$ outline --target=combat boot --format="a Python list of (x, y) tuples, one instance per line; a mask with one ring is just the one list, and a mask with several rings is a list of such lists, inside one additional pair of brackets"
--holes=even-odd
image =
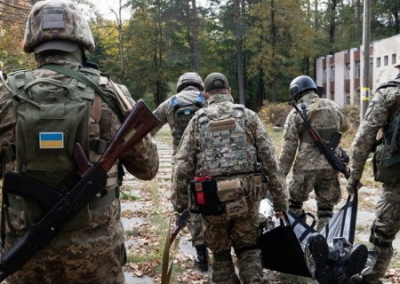
[(309, 237), (308, 244), (306, 247), (307, 253), (312, 256), (313, 265), (312, 269), (315, 269), (314, 278), (321, 284), (327, 284), (331, 283), (332, 277), (332, 272), (328, 265), (328, 260), (329, 250), (328, 245), (325, 239), (322, 234), (318, 233), (314, 233)]
[(353, 246), (352, 246), (350, 250), (344, 256), (340, 258), (336, 261), (335, 266), (333, 270), (333, 283), (337, 284), (341, 284), (348, 283), (352, 276), (360, 273), (365, 267), (368, 257), (368, 251), (367, 247), (363, 244), (358, 244)]
[(195, 246), (196, 252), (196, 256), (194, 260), (194, 266), (200, 270), (200, 271), (204, 272), (208, 271), (208, 254), (207, 247), (204, 245), (197, 245)]

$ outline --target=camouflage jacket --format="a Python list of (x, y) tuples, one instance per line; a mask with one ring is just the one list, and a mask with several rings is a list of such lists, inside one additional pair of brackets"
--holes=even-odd
[[(120, 159), (127, 170), (138, 178), (145, 180), (151, 180), (157, 174), (159, 161), (156, 144), (152, 142), (150, 135), (137, 144), (129, 151), (123, 154)], [(13, 107), (12, 96), (5, 86), (0, 82), (0, 132), (1, 150), (10, 143), (15, 143), (15, 134), (16, 118)], [(118, 118), (109, 107), (106, 103), (102, 102), (102, 116), (100, 120), (100, 138), (109, 141), (113, 138), (120, 125)], [(77, 70), (81, 65), (75, 61), (74, 56), (64, 55), (62, 56), (53, 56), (39, 59), (38, 66), (46, 64), (59, 64), (69, 68)], [(42, 77), (53, 78), (67, 83), (72, 79), (53, 71), (42, 69), (38, 69), (33, 72), (36, 78)], [(115, 91), (107, 77), (101, 76), (99, 84), (102, 89), (111, 96), (115, 96)], [(125, 86), (119, 85), (129, 101), (134, 105), (135, 103), (131, 98), (127, 89)]]
[[(266, 172), (269, 179), (269, 190), (273, 198), (274, 207), (276, 211), (287, 211), (287, 206), (288, 194), (285, 179), (281, 170), (276, 156), (274, 152), (274, 147), (270, 138), (258, 116), (251, 110), (245, 109), (243, 118), (246, 126), (245, 130), (248, 141), (254, 145), (257, 151), (257, 158), (262, 164)], [(196, 158), (200, 148), (198, 112), (196, 113), (186, 129), (176, 153), (176, 159), (172, 179), (172, 190), (171, 201), (175, 209), (179, 211), (188, 207), (188, 186), (190, 181), (196, 176), (197, 164)], [(207, 112), (210, 117), (220, 117), (232, 113), (234, 105), (232, 96), (229, 94), (215, 94), (208, 99), (208, 103)]]
[(365, 163), (376, 140), (378, 131), (385, 125), (389, 118), (389, 114), (391, 109), (400, 95), (399, 89), (396, 87), (386, 87), (388, 88), (379, 89), (375, 94), (371, 101), (357, 132), (352, 144), (350, 167), (350, 178), (357, 180), (361, 179)]
[[(332, 168), (328, 161), (313, 143), (307, 140), (307, 143), (301, 142), (302, 135), (308, 135), (304, 129), (303, 120), (296, 112), (293, 108), (287, 117), (281, 146), (282, 146), (279, 158), (282, 169), (286, 176), (289, 172), (296, 157), (295, 164), (292, 166), (298, 168), (306, 168), (307, 170), (328, 169)], [(344, 113), (334, 101), (322, 98), (319, 103), (319, 108), (323, 108), (330, 112), (333, 119), (316, 115), (311, 121), (311, 125), (317, 129), (329, 125), (335, 128), (340, 132), (344, 132), (348, 130), (350, 125), (348, 120)], [(319, 97), (314, 93), (310, 93), (305, 95), (299, 100), (298, 104), (305, 103), (307, 106), (308, 117), (310, 115), (309, 110)]]
[[(151, 134), (154, 136), (167, 122), (170, 127), (173, 138), (173, 155), (175, 155), (178, 146), (180, 141), (181, 140), (177, 141), (175, 133), (176, 132), (174, 111), (174, 107), (172, 103), (171, 98), (169, 98), (159, 105), (157, 109), (153, 111), (153, 114), (161, 121), (156, 128), (152, 130)], [(200, 92), (198, 89), (192, 86), (189, 86), (176, 95), (177, 99), (181, 105), (189, 105), (195, 103), (196, 99), (197, 99)]]

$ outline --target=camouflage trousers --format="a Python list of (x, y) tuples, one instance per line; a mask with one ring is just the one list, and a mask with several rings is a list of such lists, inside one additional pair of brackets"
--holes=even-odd
[(196, 214), (192, 213), (190, 217), (188, 224), (187, 222), (187, 227), (191, 235), (192, 243), (193, 246), (199, 245), (203, 245), (204, 243), (203, 224), (203, 222), (200, 214)]
[[(8, 284), (30, 284), (34, 283), (47, 284), (96, 284), (100, 283), (109, 284), (121, 284), (125, 283), (121, 262), (125, 253), (123, 247), (124, 236), (122, 224), (120, 220), (120, 205), (119, 200), (115, 200), (110, 204), (101, 206), (91, 211), (92, 218), (88, 227), (69, 231), (61, 231), (50, 243), (45, 249), (41, 250), (19, 270), (15, 273), (7, 278)], [(6, 251), (8, 251), (26, 231), (24, 225), (23, 211), (18, 212), (12, 208), (8, 208), (7, 215)]]
[(212, 268), (213, 272), (212, 277), (215, 284), (233, 284), (240, 283), (239, 279), (235, 272), (234, 264), (231, 257), (232, 247), (237, 257), (237, 262), (240, 279), (244, 284), (258, 284), (262, 283), (263, 273), (261, 252), (256, 246), (257, 240), (259, 236), (259, 208), (260, 202), (251, 204), (247, 203), (249, 208), (248, 212), (239, 217), (229, 219), (225, 213), (218, 216), (210, 216), (202, 215), (204, 226), (204, 235), (205, 243), (212, 252), (214, 259)]
[(377, 254), (377, 259), (375, 264), (371, 271), (367, 272), (364, 277), (367, 283), (378, 283), (379, 279), (383, 278), (390, 264), (393, 253), (392, 242), (395, 240), (396, 236), (400, 229), (400, 185), (395, 185), (397, 186), (383, 184), (383, 190), (375, 209), (375, 213), (376, 217), (371, 228), (370, 242), (374, 244), (374, 248)]
[(288, 189), (290, 196), (290, 210), (294, 212), (297, 216), (304, 212), (302, 208), (303, 203), (308, 200), (310, 193), (314, 190), (316, 197), (318, 222), (317, 227), (318, 231), (322, 229), (329, 221), (333, 215), (332, 208), (341, 200), (341, 191), (338, 176), (338, 172), (332, 169), (327, 169), (308, 171), (304, 169), (293, 168), (293, 175), (289, 183)]

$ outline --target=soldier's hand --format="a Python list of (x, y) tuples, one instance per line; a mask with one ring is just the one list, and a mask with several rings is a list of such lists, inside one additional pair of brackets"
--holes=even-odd
[(356, 190), (357, 192), (357, 187), (359, 183), (359, 180), (355, 179), (351, 177), (350, 177), (347, 182), (346, 187), (347, 190), (350, 195), (355, 194)]
[(276, 211), (274, 214), (274, 216), (278, 219), (283, 219), (283, 212), (281, 211)]

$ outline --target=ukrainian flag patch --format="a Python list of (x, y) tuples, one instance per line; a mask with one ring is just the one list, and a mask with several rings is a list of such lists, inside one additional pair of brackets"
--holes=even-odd
[(64, 133), (62, 132), (40, 132), (39, 135), (39, 148), (42, 149), (60, 149), (64, 148)]

